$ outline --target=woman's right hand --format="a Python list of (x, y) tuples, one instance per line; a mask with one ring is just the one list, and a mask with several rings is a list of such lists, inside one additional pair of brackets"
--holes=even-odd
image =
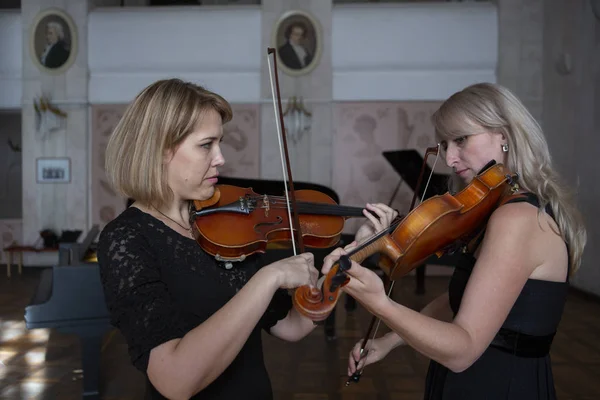
[(318, 276), (318, 271), (314, 266), (314, 257), (312, 253), (304, 253), (280, 260), (268, 265), (267, 267), (273, 270), (277, 277), (278, 287), (282, 289), (293, 289), (305, 285), (316, 285)]
[(360, 352), (362, 340), (356, 343), (354, 347), (350, 352), (348, 363), (348, 376), (353, 375), (357, 370), (362, 370), (367, 365), (369, 365), (379, 361), (386, 357), (387, 355), (394, 347), (390, 340), (388, 340), (387, 335), (374, 340), (372, 339), (368, 340), (364, 350), (362, 358)]

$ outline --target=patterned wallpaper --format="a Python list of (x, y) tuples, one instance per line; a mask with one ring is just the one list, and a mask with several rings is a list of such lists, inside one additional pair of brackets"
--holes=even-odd
[[(340, 203), (346, 205), (363, 206), (368, 202), (380, 202), (388, 204), (401, 178), (381, 154), (384, 150), (417, 149), (422, 156), (427, 147), (435, 145), (430, 116), (439, 107), (439, 102), (351, 102), (334, 104), (333, 111), (333, 145), (331, 157), (332, 169), (332, 187), (340, 197)], [(126, 200), (117, 196), (107, 183), (104, 171), (104, 152), (109, 137), (122, 115), (125, 105), (115, 104), (111, 105), (96, 105), (92, 107), (92, 151), (91, 196), (92, 223), (99, 224), (101, 228), (125, 209)], [(261, 176), (260, 165), (260, 125), (258, 104), (234, 104), (234, 119), (226, 125), (222, 149), (227, 162), (220, 172), (225, 176), (255, 178)], [(14, 240), (21, 241), (21, 224), (19, 220), (0, 220), (0, 229), (3, 245), (7, 245)], [(402, 212), (408, 209), (413, 192), (406, 184), (402, 183), (391, 205)], [(347, 221), (345, 232), (354, 232), (364, 219), (360, 218)], [(443, 160), (438, 160), (434, 170), (439, 173), (449, 172)]]
[(101, 230), (106, 223), (112, 220), (125, 208), (126, 200), (117, 195), (108, 184), (104, 170), (104, 159), (106, 146), (109, 138), (112, 132), (121, 118), (126, 105), (96, 105), (92, 107), (92, 148), (91, 183), (91, 196), (92, 224), (98, 224)]
[[(380, 153), (387, 150), (417, 149), (422, 156), (426, 148), (436, 145), (429, 116), (439, 107), (440, 102), (357, 102), (334, 104), (333, 114), (332, 187), (340, 197), (340, 203), (346, 205), (363, 206), (368, 202), (388, 203), (400, 181), (400, 177)], [(108, 185), (104, 172), (104, 152), (109, 137), (122, 115), (125, 105), (95, 105), (92, 112), (92, 221), (102, 227), (125, 209), (125, 200), (116, 195)], [(234, 106), (234, 118), (225, 127), (225, 134), (222, 147), (226, 162), (220, 173), (225, 176), (255, 178), (260, 176), (260, 143), (259, 104), (239, 104)], [(391, 205), (401, 211), (407, 210), (413, 194), (408, 185), (402, 183)], [(348, 221), (344, 232), (354, 232), (363, 218)], [(442, 159), (438, 161), (434, 169), (440, 173), (449, 172)]]
[[(119, 121), (127, 105), (119, 104), (114, 105), (96, 105), (92, 107), (92, 150), (91, 197), (92, 223), (99, 225), (101, 230), (110, 221), (125, 209), (126, 200), (117, 195), (108, 184), (104, 170), (104, 158), (107, 142), (112, 132)], [(220, 173), (225, 176), (246, 177), (251, 178), (259, 176), (260, 159), (259, 138), (259, 105), (236, 104), (232, 105), (235, 117), (224, 126), (224, 135), (222, 149), (226, 164), (220, 169)]]
[[(435, 146), (433, 128), (429, 118), (439, 106), (440, 102), (361, 102), (335, 104), (333, 122), (334, 129), (333, 148), (333, 188), (340, 197), (340, 203), (346, 205), (363, 206), (368, 202), (389, 204), (396, 188), (401, 180), (398, 174), (382, 155), (382, 151), (408, 149), (415, 149), (423, 156), (427, 147)], [(408, 185), (402, 184), (390, 205), (401, 212), (408, 211), (413, 193)], [(355, 231), (365, 219), (354, 219), (347, 222), (344, 231), (348, 233)], [(439, 173), (449, 172), (442, 160), (438, 160), (434, 170)], [(429, 156), (430, 167), (434, 157)]]

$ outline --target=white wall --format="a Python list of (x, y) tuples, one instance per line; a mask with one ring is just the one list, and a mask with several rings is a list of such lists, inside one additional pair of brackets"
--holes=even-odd
[(496, 7), (488, 3), (428, 3), (424, 4), (399, 4), (363, 5), (336, 7), (333, 14), (333, 65), (334, 75), (333, 96), (335, 100), (441, 100), (470, 84), (482, 81), (495, 82), (498, 47), (498, 30)]
[[(333, 12), (332, 52), (334, 101), (359, 100), (429, 100), (444, 99), (457, 90), (473, 82), (496, 80), (497, 48), (497, 14), (494, 5), (486, 3), (391, 4), (335, 6)], [(236, 7), (188, 8), (98, 8), (90, 11), (87, 43), (90, 69), (89, 98), (90, 103), (126, 103), (145, 86), (155, 80), (175, 76), (200, 83), (222, 94), (232, 102), (260, 103), (260, 69), (267, 50), (261, 48), (261, 12), (259, 7)], [(2, 12), (0, 16), (0, 108), (20, 108), (22, 60), (30, 54), (22, 54), (23, 29), (18, 12)]]
[(231, 102), (257, 102), (260, 91), (260, 36), (261, 14), (259, 8), (209, 8), (174, 7), (170, 9), (161, 8), (129, 9), (97, 9), (90, 14), (89, 27), (90, 103), (127, 103), (144, 87), (158, 79), (175, 76), (197, 82), (220, 93)]

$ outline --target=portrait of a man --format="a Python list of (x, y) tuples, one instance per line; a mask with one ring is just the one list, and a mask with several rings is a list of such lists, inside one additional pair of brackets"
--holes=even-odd
[(317, 65), (320, 52), (320, 39), (318, 25), (315, 19), (310, 15), (302, 11), (291, 11), (282, 16), (275, 29), (275, 42), (281, 68), (287, 73), (291, 75), (301, 75), (309, 72)]
[(37, 20), (32, 35), (32, 56), (39, 67), (47, 72), (54, 73), (60, 72), (67, 68), (74, 57), (71, 57), (74, 50), (74, 27), (68, 16), (61, 11), (56, 9), (50, 9), (41, 13)]
[(70, 52), (69, 47), (65, 41), (64, 26), (59, 22), (50, 21), (46, 25), (46, 45), (40, 57), (40, 62), (45, 66), (49, 68), (57, 68), (63, 65), (67, 61)]
[(295, 69), (301, 69), (309, 65), (313, 58), (311, 53), (307, 49), (304, 43), (306, 32), (306, 26), (300, 22), (292, 22), (286, 29), (285, 33), (286, 43), (279, 48), (279, 55), (281, 59), (286, 65), (288, 68)]

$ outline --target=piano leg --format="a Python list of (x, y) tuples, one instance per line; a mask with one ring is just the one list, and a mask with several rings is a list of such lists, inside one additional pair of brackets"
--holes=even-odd
[(93, 335), (88, 335), (84, 336), (80, 336), (81, 340), (81, 348), (83, 376), (83, 400), (100, 400), (99, 389), (100, 365), (102, 341), (103, 336)]

